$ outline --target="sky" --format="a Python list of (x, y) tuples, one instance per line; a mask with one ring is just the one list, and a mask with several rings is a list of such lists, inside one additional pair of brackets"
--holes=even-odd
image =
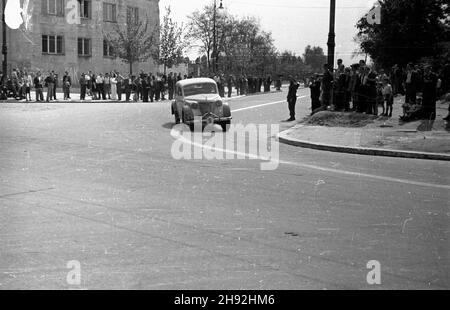
[[(298, 56), (302, 56), (307, 45), (322, 47), (326, 55), (329, 26), (330, 0), (223, 0), (223, 5), (230, 13), (241, 17), (248, 16), (253, 16), (259, 19), (263, 30), (272, 32), (274, 43), (279, 51), (290, 50)], [(352, 59), (353, 52), (358, 49), (358, 45), (353, 41), (357, 31), (355, 26), (358, 20), (366, 14), (372, 7), (376, 0), (336, 0), (336, 59), (342, 58), (347, 65), (357, 62), (360, 56), (356, 59)], [(160, 0), (160, 6), (161, 16), (165, 13), (165, 7), (170, 6), (174, 19), (185, 24), (188, 20), (186, 16), (208, 4), (212, 4), (214, 0)], [(187, 54), (191, 58), (198, 56), (194, 49)], [(217, 0), (218, 5), (221, 0)]]

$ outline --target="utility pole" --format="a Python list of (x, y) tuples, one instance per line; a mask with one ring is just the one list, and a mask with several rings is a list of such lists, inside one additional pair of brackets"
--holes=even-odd
[(216, 27), (216, 15), (217, 7), (216, 0), (214, 0), (213, 10), (213, 56), (212, 54), (213, 62), (213, 72), (216, 73), (217, 69), (216, 67), (217, 61), (216, 57), (217, 53), (217, 46)]
[[(218, 69), (218, 58), (219, 56), (217, 44), (217, 2), (218, 1), (214, 0), (213, 13), (213, 69), (214, 73), (217, 73)], [(221, 0), (219, 9), (223, 9), (223, 5), (222, 0)]]
[(336, 0), (330, 0), (330, 25), (327, 46), (328, 44), (328, 63), (330, 67), (330, 70), (333, 70), (334, 66), (335, 50), (336, 43), (335, 45), (335, 24), (336, 4)]
[(3, 76), (3, 81), (1, 82), (6, 82), (7, 70), (8, 66), (7, 65), (7, 44), (6, 33), (7, 35), (6, 29), (7, 25), (6, 24), (5, 10), (6, 4), (6, 0), (2, 0), (2, 20), (3, 40), (3, 44), (2, 48), (3, 60), (2, 66)]

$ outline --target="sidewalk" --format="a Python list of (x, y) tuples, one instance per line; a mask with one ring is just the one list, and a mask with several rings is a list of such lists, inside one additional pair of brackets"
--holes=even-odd
[[(311, 118), (306, 119), (290, 129), (279, 134), (280, 142), (291, 145), (327, 151), (366, 155), (441, 160), (450, 160), (450, 123), (442, 120), (448, 113), (448, 104), (437, 104), (437, 116), (436, 121), (417, 121), (404, 124), (398, 121), (401, 114), (401, 103), (402, 98), (398, 98), (394, 110), (393, 118), (356, 115), (351, 115), (347, 113), (323, 112), (315, 116), (315, 123), (320, 118), (324, 119), (325, 127), (315, 124), (311, 125)], [(345, 117), (349, 119), (366, 118), (359, 124), (344, 124), (340, 126), (326, 127), (333, 114), (335, 118)]]

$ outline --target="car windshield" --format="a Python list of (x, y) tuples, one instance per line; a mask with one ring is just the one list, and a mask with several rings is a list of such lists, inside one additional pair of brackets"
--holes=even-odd
[(184, 96), (187, 97), (195, 95), (206, 94), (216, 94), (218, 93), (216, 85), (212, 83), (199, 83), (201, 84), (196, 84), (188, 85), (184, 87)]

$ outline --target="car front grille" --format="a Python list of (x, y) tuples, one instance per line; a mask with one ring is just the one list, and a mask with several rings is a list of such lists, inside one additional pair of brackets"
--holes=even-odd
[(214, 112), (213, 107), (214, 103), (201, 103), (199, 104), (201, 113), (203, 115), (210, 113), (212, 113)]

